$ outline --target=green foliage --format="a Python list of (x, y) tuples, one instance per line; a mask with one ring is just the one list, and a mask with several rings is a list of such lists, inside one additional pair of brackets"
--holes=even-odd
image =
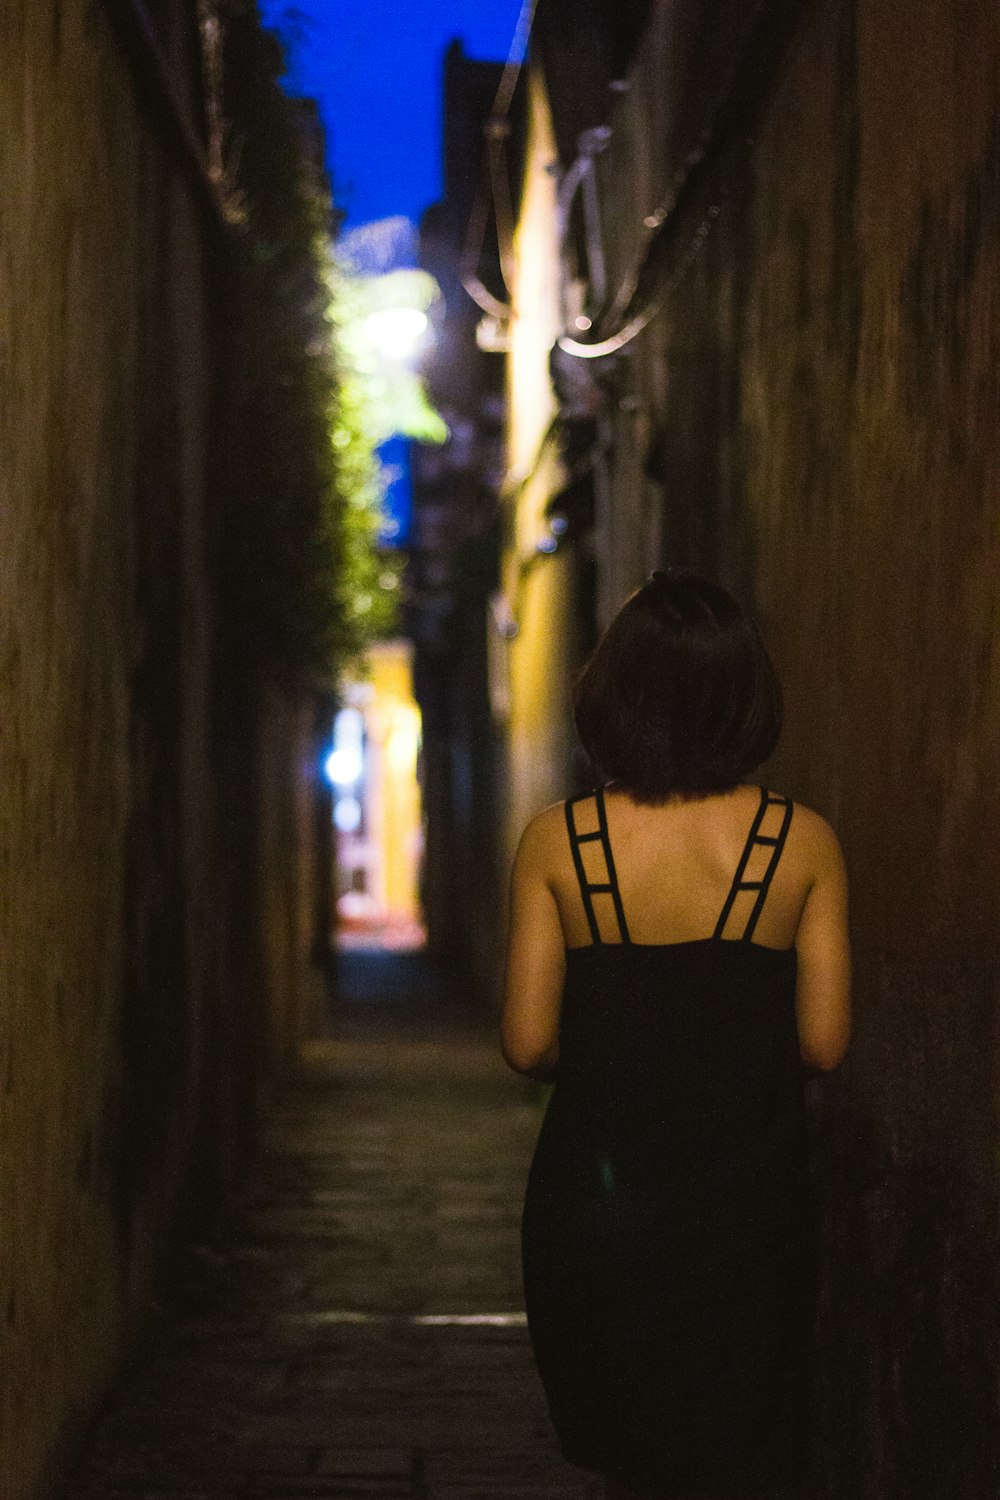
[(336, 342), (340, 383), (360, 413), (367, 440), (375, 447), (397, 433), (427, 444), (443, 444), (449, 434), (441, 417), (429, 402), (422, 381), (408, 360), (388, 358), (375, 347), (365, 325), (370, 315), (404, 307), (426, 313), (441, 294), (434, 278), (423, 270), (403, 269), (376, 276), (358, 276), (336, 258), (331, 273), (332, 308), (337, 332)]
[(321, 160), (320, 134), (310, 105), (287, 98), (279, 83), (284, 63), (279, 41), (261, 27), (255, 0), (224, 0), (219, 6), (224, 86), (226, 188), (234, 229), (237, 293), (227, 313), (230, 364), (234, 372), (227, 451), (228, 494), (222, 551), (231, 629), (246, 657), (276, 676), (322, 687), (334, 684), (344, 664), (395, 624), (400, 562), (377, 547), (382, 487), (357, 383), (340, 377), (336, 275), (331, 269), (332, 206)]

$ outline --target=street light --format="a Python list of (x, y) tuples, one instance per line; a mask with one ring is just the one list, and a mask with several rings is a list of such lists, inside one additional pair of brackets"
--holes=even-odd
[(428, 328), (428, 315), (419, 308), (408, 306), (387, 306), (369, 313), (364, 322), (365, 332), (369, 342), (383, 357), (395, 361), (407, 361), (413, 357)]

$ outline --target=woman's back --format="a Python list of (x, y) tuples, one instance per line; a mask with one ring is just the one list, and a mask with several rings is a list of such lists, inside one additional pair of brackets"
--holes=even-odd
[(827, 822), (807, 808), (754, 786), (741, 785), (728, 792), (647, 805), (614, 788), (544, 809), (526, 829), (515, 865), (504, 1030), (508, 1059), (524, 1071), (546, 1073), (556, 1055), (566, 966), (578, 950), (616, 946), (662, 949), (685, 944), (794, 953), (796, 1019), (804, 1064), (821, 1069), (835, 1066), (843, 1053), (849, 1029), (849, 951), (846, 935), (846, 882), (839, 845)]
[[(731, 1128), (743, 1131), (742, 1150), (752, 1147), (741, 1118), (757, 1121), (761, 1096), (782, 1100), (798, 1121), (801, 1086), (794, 1003), (796, 964), (792, 946), (759, 943), (754, 937), (769, 911), (793, 819), (790, 800), (753, 788), (751, 797), (734, 796), (725, 807), (700, 807), (698, 817), (669, 816), (597, 793), (565, 804), (566, 841), (573, 877), (561, 885), (569, 923), (583, 912), (587, 941), (568, 945), (560, 1030), (560, 1085), (585, 1091), (579, 1109), (602, 1130), (615, 1130), (619, 1155), (642, 1158), (650, 1108), (677, 1148), (701, 1151)], [(795, 881), (783, 882), (783, 922), (804, 899)], [(734, 812), (744, 814), (753, 805), (734, 853)], [(622, 859), (611, 829), (632, 834)], [(663, 856), (665, 840), (683, 853), (676, 861)], [(725, 1139), (721, 1148), (731, 1160), (741, 1153)], [(781, 919), (767, 923), (772, 936), (783, 936)]]
[[(714, 935), (749, 841), (752, 845), (740, 879), (744, 887), (732, 903), (722, 935), (727, 940), (743, 937), (759, 893), (746, 885), (764, 880), (772, 863), (776, 867), (751, 939), (769, 948), (791, 947), (809, 888), (809, 873), (798, 826), (813, 815), (801, 808), (786, 826), (786, 800), (775, 796), (762, 810), (760, 787), (741, 785), (730, 792), (697, 799), (676, 798), (662, 805), (644, 805), (611, 788), (603, 795), (608, 841), (631, 942), (651, 946), (706, 939)], [(551, 820), (552, 858), (550, 876), (567, 947), (573, 948), (593, 941), (562, 806), (546, 811)], [(599, 804), (594, 795), (570, 803), (584, 876), (598, 885), (608, 881), (607, 858), (600, 832)], [(600, 937), (607, 943), (620, 939), (611, 891), (593, 897)], [(781, 838), (782, 848), (763, 841)]]

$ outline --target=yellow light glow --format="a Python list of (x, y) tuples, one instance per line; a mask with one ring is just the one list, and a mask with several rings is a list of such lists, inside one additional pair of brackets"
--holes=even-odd
[[(364, 925), (393, 947), (403, 933), (408, 943), (422, 938), (419, 883), (422, 822), (417, 770), (422, 718), (412, 692), (411, 647), (404, 641), (379, 642), (368, 654), (368, 679), (363, 686), (350, 682), (343, 687), (346, 700), (354, 706), (337, 715), (340, 733), (334, 736), (336, 749), (364, 746), (364, 768), (355, 808), (352, 793), (342, 786), (334, 816), (340, 833), (338, 852), (344, 875), (338, 904), (342, 917)], [(352, 770), (346, 759), (337, 769)]]
[(390, 768), (398, 775), (416, 775), (416, 768), (420, 728), (418, 711), (404, 705), (395, 707), (394, 719), (387, 738), (386, 753)]

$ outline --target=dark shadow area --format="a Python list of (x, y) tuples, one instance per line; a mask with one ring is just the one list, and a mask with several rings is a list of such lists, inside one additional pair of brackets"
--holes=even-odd
[(381, 1040), (406, 1041), (480, 1038), (496, 1029), (496, 1021), (483, 1001), (468, 983), (461, 982), (450, 965), (422, 951), (398, 952), (376, 949), (337, 951), (331, 957), (328, 973), (328, 1038), (346, 1041)]

